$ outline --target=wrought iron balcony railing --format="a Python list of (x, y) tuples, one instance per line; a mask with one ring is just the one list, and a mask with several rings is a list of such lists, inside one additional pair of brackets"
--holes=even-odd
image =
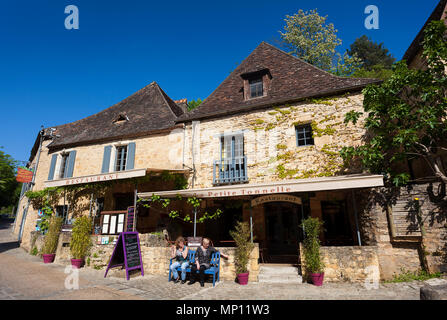
[(222, 184), (241, 183), (248, 181), (247, 168), (247, 163), (246, 156), (241, 157), (237, 157), (228, 159), (216, 160), (214, 161), (213, 170), (213, 184), (216, 185)]

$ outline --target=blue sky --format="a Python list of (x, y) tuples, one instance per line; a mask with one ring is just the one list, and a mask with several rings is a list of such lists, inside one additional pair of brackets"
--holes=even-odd
[[(343, 53), (357, 37), (365, 34), (377, 42), (383, 42), (396, 59), (400, 59), (439, 1), (396, 0), (392, 1), (374, 0), (252, 1), (124, 1), (101, 0), (3, 1), (0, 10), (0, 106), (4, 116), (1, 129), (0, 146), (17, 160), (28, 160), (31, 148), (41, 125), (48, 127), (74, 121), (98, 112), (120, 101), (155, 80), (172, 99), (205, 99), (261, 41), (273, 43), (283, 29), (285, 16), (294, 14), (299, 10), (318, 9), (319, 15), (328, 15), (328, 21), (334, 24), (343, 43), (338, 50)], [(379, 8), (379, 30), (366, 30), (364, 8), (371, 3)], [(79, 30), (65, 30), (64, 23), (66, 16), (64, 10), (67, 5), (76, 5), (79, 10)]]

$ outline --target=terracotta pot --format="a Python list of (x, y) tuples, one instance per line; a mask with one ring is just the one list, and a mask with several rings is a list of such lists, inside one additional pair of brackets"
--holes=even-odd
[(43, 262), (46, 263), (53, 263), (53, 262), (55, 258), (55, 254), (45, 254), (41, 255), (43, 256)]
[(237, 274), (238, 282), (241, 285), (246, 285), (248, 284), (249, 272), (245, 273)]
[(83, 265), (84, 260), (82, 259), (71, 259), (71, 262), (72, 266), (78, 269), (82, 267), (81, 266)]
[(324, 277), (324, 272), (322, 273), (311, 273), (310, 275), (312, 282), (315, 286), (322, 286)]

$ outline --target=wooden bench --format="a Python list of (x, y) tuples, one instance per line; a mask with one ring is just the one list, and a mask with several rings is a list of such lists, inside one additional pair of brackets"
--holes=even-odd
[[(213, 288), (215, 285), (216, 277), (217, 275), (217, 281), (220, 281), (220, 253), (218, 252), (214, 252), (211, 257), (210, 268), (206, 269), (203, 274), (213, 275)], [(188, 256), (189, 266), (184, 270), (188, 273), (191, 273), (191, 265), (196, 262), (195, 261), (195, 257), (196, 251), (194, 250), (189, 250), (188, 252)], [(168, 281), (171, 281), (171, 266), (175, 258), (171, 258), (170, 260), (169, 269), (169, 276)], [(181, 271), (181, 265), (176, 268), (180, 275)], [(197, 270), (197, 273), (199, 273), (199, 270)]]

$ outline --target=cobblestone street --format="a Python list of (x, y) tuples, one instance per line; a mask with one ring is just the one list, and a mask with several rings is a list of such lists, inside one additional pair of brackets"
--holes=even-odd
[(213, 288), (211, 282), (206, 283), (204, 289), (197, 283), (191, 286), (184, 284), (168, 282), (166, 276), (146, 275), (142, 277), (138, 274), (133, 275), (128, 282), (122, 270), (111, 270), (108, 276), (104, 279), (104, 270), (98, 270), (83, 268), (79, 270), (79, 290), (70, 290), (65, 288), (66, 279), (70, 274), (65, 272), (66, 266), (61, 264), (44, 264), (39, 257), (30, 255), (20, 248), (10, 232), (9, 225), (3, 221), (0, 230), (0, 299), (14, 300), (29, 299), (101, 299), (108, 300), (129, 299), (162, 300), (170, 299), (179, 300), (198, 300), (203, 299), (234, 300), (277, 300), (358, 300), (362, 299), (373, 300), (379, 299), (392, 300), (419, 300), (419, 289), (424, 282), (380, 284), (380, 288), (368, 290), (362, 284), (336, 283), (326, 283), (321, 287), (317, 287), (310, 284), (258, 283), (251, 282), (246, 287), (230, 281), (222, 281)]

